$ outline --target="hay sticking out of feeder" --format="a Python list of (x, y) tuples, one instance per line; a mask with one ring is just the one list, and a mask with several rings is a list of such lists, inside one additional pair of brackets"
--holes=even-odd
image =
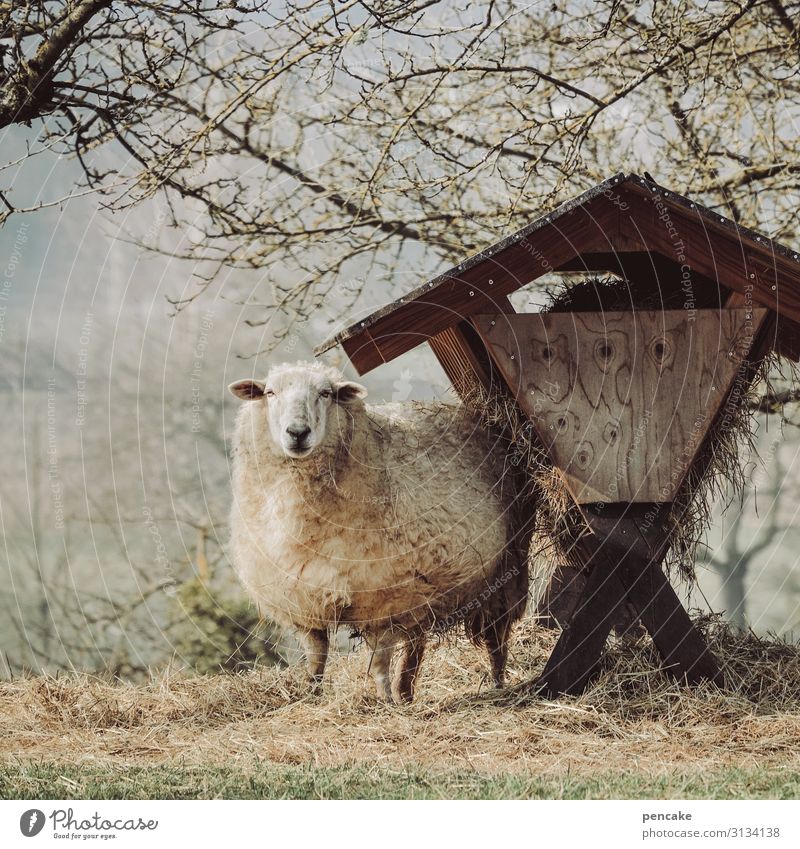
[(667, 568), (692, 582), (695, 578), (694, 567), (697, 547), (701, 544), (710, 524), (715, 505), (722, 505), (724, 510), (741, 496), (748, 482), (745, 466), (748, 460), (757, 454), (755, 443), (756, 423), (755, 405), (762, 387), (769, 382), (769, 374), (777, 367), (778, 356), (770, 352), (758, 364), (746, 359), (735, 378), (731, 392), (711, 426), (672, 504), (667, 522), (670, 547), (666, 560)]
[(500, 385), (488, 392), (482, 386), (476, 385), (464, 401), (467, 406), (479, 412), (484, 425), (497, 440), (505, 445), (507, 473), (523, 483), (517, 487), (517, 502), (530, 505), (533, 515), (529, 570), (532, 586), (532, 594), (535, 598), (545, 587), (550, 575), (557, 565), (565, 562), (584, 525), (579, 509), (572, 499), (559, 473), (552, 465), (536, 434), (532, 423), (522, 412), (514, 399)]
[[(695, 580), (695, 553), (709, 526), (713, 507), (721, 502), (727, 506), (746, 488), (745, 461), (755, 453), (756, 401), (778, 362), (777, 354), (770, 353), (759, 362), (744, 360), (729, 395), (710, 428), (672, 504), (664, 525), (670, 544), (664, 565), (671, 574), (691, 582)], [(531, 500), (535, 512), (530, 564), (534, 594), (545, 587), (555, 567), (569, 562), (574, 542), (585, 530), (585, 522), (560, 473), (553, 466), (530, 421), (501, 384), (488, 391), (477, 385), (464, 402), (480, 415), (486, 427), (505, 444), (508, 467), (525, 471), (525, 483), (518, 497)], [(587, 279), (550, 293), (551, 301), (544, 311), (569, 312), (684, 309), (686, 294), (679, 289), (631, 283), (615, 277)], [(692, 304), (695, 309), (719, 309), (724, 292), (718, 290), (704, 291), (699, 287)]]
[[(543, 310), (547, 312), (607, 312), (641, 310), (670, 310), (687, 308), (688, 296), (682, 288), (673, 286), (666, 287), (654, 286), (652, 280), (641, 282), (630, 281), (614, 276), (602, 277), (591, 277), (562, 285), (555, 289), (548, 290), (550, 302)], [(720, 309), (723, 294), (719, 289), (700, 288), (691, 290), (692, 309)]]

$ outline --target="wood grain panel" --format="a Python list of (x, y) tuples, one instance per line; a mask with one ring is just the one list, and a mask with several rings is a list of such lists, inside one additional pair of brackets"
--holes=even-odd
[(472, 319), (493, 359), (524, 412), (532, 419), (554, 465), (564, 473), (566, 482), (578, 504), (601, 502), (667, 502), (673, 499), (768, 311), (761, 309), (714, 310), (645, 312), (555, 313), (478, 316)]

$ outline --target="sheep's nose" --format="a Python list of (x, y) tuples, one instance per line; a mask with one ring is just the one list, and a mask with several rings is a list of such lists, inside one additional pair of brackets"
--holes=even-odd
[(302, 444), (310, 433), (310, 429), (308, 426), (300, 425), (294, 425), (287, 427), (286, 431), (294, 441), (298, 445)]

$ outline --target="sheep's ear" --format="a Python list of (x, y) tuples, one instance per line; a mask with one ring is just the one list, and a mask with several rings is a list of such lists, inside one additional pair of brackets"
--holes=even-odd
[(229, 391), (238, 398), (242, 400), (258, 400), (264, 396), (265, 383), (248, 379), (236, 381), (228, 386)]
[(350, 403), (363, 398), (367, 396), (367, 389), (363, 385), (349, 381), (336, 384), (335, 391), (335, 395), (337, 403)]

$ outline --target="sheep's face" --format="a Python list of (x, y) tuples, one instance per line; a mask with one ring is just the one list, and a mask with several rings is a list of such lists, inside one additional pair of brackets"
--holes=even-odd
[(323, 371), (301, 367), (282, 367), (272, 371), (265, 382), (249, 380), (238, 381), (230, 385), (229, 390), (242, 400), (262, 403), (273, 447), (290, 459), (308, 458), (319, 446), (336, 441), (339, 424), (335, 413), (339, 407), (354, 403), (366, 395), (366, 389), (358, 383), (334, 379)]

